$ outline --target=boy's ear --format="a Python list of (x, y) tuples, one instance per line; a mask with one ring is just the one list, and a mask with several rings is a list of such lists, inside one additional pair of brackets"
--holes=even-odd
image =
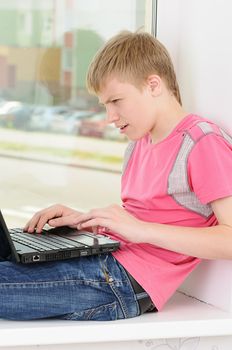
[(147, 79), (147, 84), (150, 91), (153, 96), (157, 96), (161, 94), (162, 90), (162, 83), (161, 78), (157, 75), (150, 75)]

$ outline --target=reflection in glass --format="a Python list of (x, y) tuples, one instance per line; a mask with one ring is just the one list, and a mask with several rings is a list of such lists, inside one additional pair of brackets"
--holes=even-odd
[[(118, 200), (118, 187), (123, 153), (126, 147), (125, 138), (113, 127), (105, 123), (105, 111), (99, 106), (97, 98), (88, 94), (85, 85), (85, 79), (87, 68), (93, 56), (107, 39), (122, 30), (134, 30), (144, 27), (147, 0), (0, 0), (0, 130), (1, 134), (0, 145), (1, 174), (0, 189), (1, 207), (9, 218), (13, 218), (12, 226), (23, 224), (37, 210), (57, 202), (65, 202), (70, 206), (82, 208), (102, 206)], [(107, 170), (111, 180), (104, 177)], [(109, 180), (110, 186), (106, 189)]]
[[(93, 0), (29, 0), (25, 1), (9, 0), (0, 0), (0, 124), (4, 127), (31, 130), (53, 131), (53, 124), (63, 123), (67, 120), (77, 111), (88, 111), (89, 115), (80, 113), (80, 120), (85, 115), (89, 118), (92, 111), (92, 115), (101, 111), (96, 98), (88, 94), (85, 87), (85, 77), (88, 66), (93, 56), (96, 52), (109, 37), (121, 30), (126, 29), (134, 30), (143, 26), (144, 20), (145, 2), (136, 0), (121, 1)], [(68, 127), (64, 127), (63, 131), (72, 130)]]

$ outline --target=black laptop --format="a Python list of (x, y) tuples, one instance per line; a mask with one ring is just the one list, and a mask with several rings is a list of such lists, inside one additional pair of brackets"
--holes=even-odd
[(111, 252), (117, 250), (119, 246), (119, 242), (103, 235), (99, 235), (92, 234), (86, 231), (79, 231), (66, 227), (52, 228), (44, 229), (41, 234), (23, 232), (23, 228), (8, 229), (2, 214), (0, 210), (0, 256), (16, 262), (25, 264), (52, 261), (56, 261), (73, 258)]

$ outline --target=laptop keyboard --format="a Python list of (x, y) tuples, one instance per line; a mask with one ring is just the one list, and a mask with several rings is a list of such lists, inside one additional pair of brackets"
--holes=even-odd
[(11, 237), (14, 242), (17, 242), (37, 250), (37, 251), (41, 251), (56, 250), (68, 248), (77, 248), (86, 247), (86, 246), (76, 241), (73, 241), (57, 235), (52, 235), (46, 234), (46, 237), (42, 234), (30, 234), (22, 231), (22, 229), (15, 228), (9, 230), (11, 234)]

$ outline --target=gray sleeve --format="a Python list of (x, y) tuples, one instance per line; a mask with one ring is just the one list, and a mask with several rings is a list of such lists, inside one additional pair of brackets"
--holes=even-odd
[(128, 144), (128, 145), (125, 151), (124, 156), (122, 171), (122, 175), (123, 175), (127, 167), (129, 161), (134, 150), (136, 143), (136, 141), (130, 141)]

